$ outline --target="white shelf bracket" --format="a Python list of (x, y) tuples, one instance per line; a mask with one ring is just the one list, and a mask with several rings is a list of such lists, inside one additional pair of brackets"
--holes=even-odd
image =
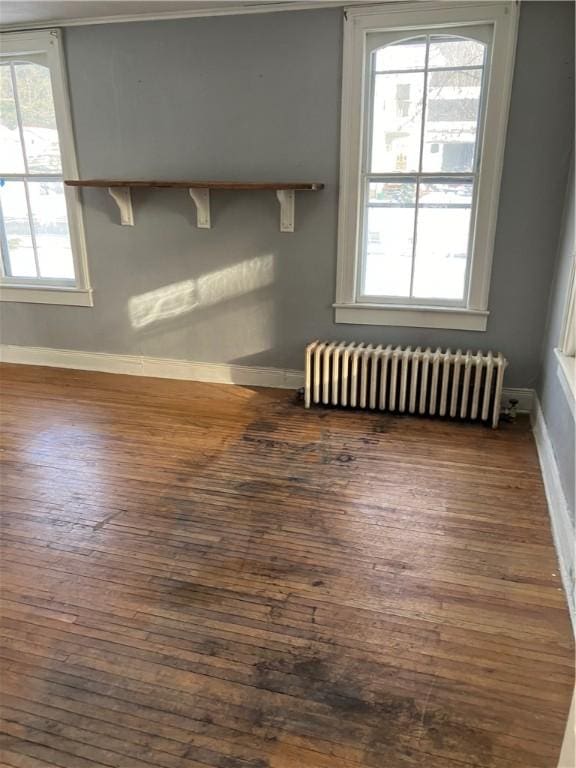
[(121, 220), (121, 224), (127, 226), (133, 226), (134, 222), (131, 195), (131, 191), (129, 187), (109, 187), (108, 192), (117, 204), (120, 214)]
[(295, 190), (282, 190), (280, 189), (275, 192), (280, 205), (280, 232), (294, 232), (295, 193)]
[(197, 214), (197, 228), (211, 228), (210, 205), (210, 190), (207, 188), (189, 188), (189, 193), (196, 206)]

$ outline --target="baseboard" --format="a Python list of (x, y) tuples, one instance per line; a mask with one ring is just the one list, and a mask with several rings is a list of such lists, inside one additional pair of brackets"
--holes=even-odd
[(573, 627), (576, 634), (576, 598), (574, 580), (576, 572), (575, 532), (571, 522), (568, 507), (562, 487), (558, 468), (552, 444), (539, 400), (535, 395), (532, 413), (532, 426), (539, 457), (548, 505), (554, 542), (558, 558), (563, 585), (566, 593)]
[(303, 386), (304, 376), (302, 371), (228, 364), (198, 362), (133, 355), (125, 355), (46, 348), (0, 345), (0, 361), (4, 362), (132, 375), (253, 386), (293, 389)]
[[(229, 364), (196, 362), (136, 355), (127, 355), (71, 350), (10, 345), (0, 345), (0, 362), (45, 366), (163, 378), (277, 388), (298, 389), (304, 385), (304, 371), (263, 367), (255, 367)], [(518, 400), (518, 412), (531, 413), (534, 399), (533, 389), (517, 388), (504, 388), (502, 395), (502, 406), (507, 406), (510, 400)]]

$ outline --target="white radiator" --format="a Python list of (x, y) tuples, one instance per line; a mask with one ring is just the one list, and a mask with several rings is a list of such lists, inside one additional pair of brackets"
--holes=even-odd
[(359, 343), (315, 341), (307, 346), (305, 365), (305, 407), (319, 404), (395, 412), (476, 420), (490, 421), (494, 428), (498, 425), (504, 373), (508, 362), (501, 354), (477, 353), (425, 348), (407, 348)]

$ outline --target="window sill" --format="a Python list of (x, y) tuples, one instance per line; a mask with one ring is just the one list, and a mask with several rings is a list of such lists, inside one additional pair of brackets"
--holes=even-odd
[(481, 331), (486, 331), (489, 312), (485, 311), (460, 308), (377, 305), (376, 304), (335, 304), (335, 323), (393, 326)]
[(554, 351), (558, 361), (557, 374), (572, 413), (576, 416), (576, 358), (563, 354), (557, 347)]
[(0, 288), (0, 302), (33, 303), (93, 307), (92, 289), (85, 289), (39, 286), (24, 286), (2, 284)]

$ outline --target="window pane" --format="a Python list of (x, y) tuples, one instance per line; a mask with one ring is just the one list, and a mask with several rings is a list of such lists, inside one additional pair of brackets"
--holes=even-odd
[(383, 71), (413, 69), (424, 69), (425, 64), (426, 42), (426, 37), (420, 37), (391, 44), (377, 50), (375, 54), (375, 67), (376, 71)]
[(33, 245), (30, 228), (24, 182), (18, 181), (6, 181), (0, 188), (1, 217), (4, 223), (4, 231), (5, 239), (3, 247), (8, 249), (6, 269), (9, 274), (16, 277), (36, 277), (36, 270)]
[(430, 39), (429, 58), (428, 68), (445, 67), (483, 66), (484, 58), (485, 45), (477, 41), (469, 39), (457, 38), (450, 36), (438, 36), (432, 35)]
[(421, 183), (419, 195), (418, 217), (413, 292), (413, 296), (420, 298), (462, 300), (464, 292), (467, 260), (473, 185), (472, 181), (459, 182)]
[(29, 172), (34, 173), (57, 173), (61, 171), (60, 153), (49, 69), (39, 64), (31, 63), (15, 64), (16, 83), (23, 126), (24, 140)]
[(413, 172), (418, 170), (419, 162), (422, 115), (422, 108), (424, 81), (424, 73), (378, 74), (375, 77), (372, 131), (372, 143), (371, 168), (372, 172)]
[(478, 121), (482, 75), (482, 69), (461, 71), (433, 71), (429, 73), (424, 140), (423, 171), (469, 172), (473, 170)]
[(29, 190), (40, 271), (41, 277), (70, 279), (74, 279), (74, 268), (68, 226), (66, 205), (63, 184), (59, 182), (38, 182), (29, 182)]
[(414, 181), (377, 183), (373, 182), (369, 184), (369, 204), (367, 215), (366, 254), (363, 288), (363, 295), (374, 296), (408, 296), (410, 292), (415, 207), (416, 185)]
[(0, 173), (23, 173), (25, 168), (17, 120), (17, 115), (12, 85), (11, 71), (9, 66), (3, 64), (0, 68)]

